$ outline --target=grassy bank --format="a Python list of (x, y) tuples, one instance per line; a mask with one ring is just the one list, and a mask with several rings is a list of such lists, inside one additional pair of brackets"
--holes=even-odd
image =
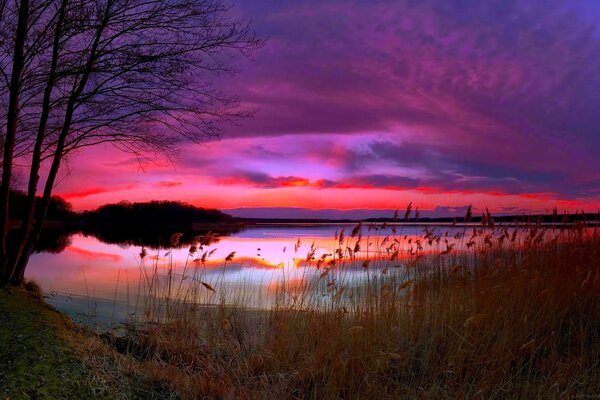
[(144, 385), (144, 379), (140, 369), (135, 361), (125, 356), (121, 356), (96, 335), (86, 332), (69, 318), (53, 309), (44, 302), (36, 286), (31, 284), (26, 289), (18, 288), (0, 289), (0, 398), (5, 399), (127, 399), (164, 398), (162, 393), (155, 388)]
[(40, 300), (39, 295), (17, 288), (0, 289), (0, 397), (13, 399), (22, 398), (71, 398), (92, 399), (101, 394), (101, 388), (95, 385), (90, 370), (85, 367), (82, 361), (82, 356), (87, 340), (78, 330), (69, 319), (51, 309)]

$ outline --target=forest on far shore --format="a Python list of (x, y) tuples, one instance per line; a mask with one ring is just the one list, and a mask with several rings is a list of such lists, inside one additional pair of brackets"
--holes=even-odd
[[(175, 201), (162, 201), (134, 202), (122, 201), (118, 203), (103, 205), (94, 210), (79, 212), (73, 211), (71, 204), (59, 196), (52, 196), (46, 217), (46, 221), (52, 226), (99, 228), (109, 227), (114, 230), (120, 226), (141, 228), (174, 227), (191, 227), (195, 224), (202, 223), (213, 223), (232, 224), (237, 222), (236, 218), (215, 209), (197, 207), (187, 203)], [(14, 191), (11, 194), (10, 220), (17, 226), (23, 219), (27, 210), (25, 206), (26, 193)], [(40, 217), (37, 207), (35, 219)], [(35, 200), (40, 201), (39, 197)]]

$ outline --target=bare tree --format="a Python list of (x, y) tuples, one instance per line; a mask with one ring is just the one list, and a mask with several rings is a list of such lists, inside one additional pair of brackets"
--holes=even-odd
[[(20, 0), (15, 6), (0, 2), (0, 22), (15, 33), (0, 31), (0, 71), (7, 81), (0, 89), (0, 98), (6, 98), (6, 116), (1, 125), (6, 127), (0, 193), (0, 285), (22, 283), (27, 262), (41, 231), (57, 175), (64, 157), (78, 149), (108, 142), (121, 149), (138, 154), (173, 152), (181, 140), (196, 142), (218, 134), (222, 120), (246, 115), (238, 106), (236, 99), (215, 88), (213, 84), (215, 77), (233, 72), (230, 61), (234, 53), (247, 54), (262, 44), (248, 26), (228, 17), (229, 8), (219, 0)], [(8, 247), (8, 201), (13, 167), (17, 159), (26, 161), (29, 170), (27, 206), (28, 212), (19, 230), (17, 245)], [(41, 211), (34, 212), (41, 168), (45, 162), (48, 172), (43, 181)], [(33, 218), (39, 212), (42, 218)]]

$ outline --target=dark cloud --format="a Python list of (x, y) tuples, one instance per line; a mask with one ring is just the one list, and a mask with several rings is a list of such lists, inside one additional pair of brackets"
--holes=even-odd
[(270, 37), (267, 46), (256, 55), (256, 62), (241, 75), (239, 88), (243, 102), (259, 108), (256, 117), (229, 131), (225, 137), (318, 133), (358, 134), (372, 132), (383, 132), (403, 138), (420, 134), (419, 144), (392, 146), (382, 143), (372, 145), (370, 155), (406, 166), (425, 168), (432, 174), (468, 189), (473, 186), (496, 186), (507, 192), (549, 191), (565, 197), (592, 196), (599, 183), (600, 167), (596, 154), (600, 141), (600, 113), (595, 111), (600, 101), (600, 43), (595, 26), (600, 7), (593, 3), (547, 0), (381, 1), (285, 2), (265, 1), (241, 3), (241, 12), (256, 19), (257, 29)]
[(238, 185), (266, 189), (270, 189), (290, 187), (302, 187), (318, 189), (380, 189), (400, 191), (413, 190), (429, 193), (485, 193), (495, 195), (518, 194), (526, 193), (519, 184), (508, 179), (498, 179), (494, 180), (486, 179), (467, 179), (456, 177), (442, 179), (438, 177), (414, 178), (400, 175), (386, 174), (357, 175), (338, 180), (322, 179), (310, 179), (299, 176), (272, 176), (261, 172), (243, 171), (234, 171), (222, 176), (214, 178), (214, 182), (223, 185)]
[(438, 143), (398, 142), (387, 140), (376, 140), (359, 149), (349, 150), (344, 158), (343, 167), (349, 175), (356, 174), (370, 164), (377, 163), (391, 167), (409, 168), (418, 171), (424, 171), (425, 177), (420, 179), (420, 184), (427, 184), (450, 190), (495, 190), (510, 194), (544, 192), (568, 198), (594, 196), (599, 185), (598, 179), (591, 179), (578, 182), (577, 177), (580, 171), (567, 168), (562, 164), (554, 162), (544, 163), (538, 152), (533, 153), (519, 163), (485, 151), (475, 151), (467, 146), (460, 145), (456, 146)]

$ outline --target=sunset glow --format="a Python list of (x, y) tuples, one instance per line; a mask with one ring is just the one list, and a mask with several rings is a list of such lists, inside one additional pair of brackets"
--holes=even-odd
[(553, 208), (594, 211), (600, 207), (600, 163), (597, 159), (599, 114), (591, 109), (599, 103), (600, 41), (594, 27), (600, 13), (596, 3), (585, 1), (527, 5), (519, 1), (493, 6), (447, 8), (432, 1), (409, 5), (383, 2), (300, 2), (284, 3), (265, 1), (240, 3), (235, 10), (239, 15), (255, 20), (258, 33), (269, 37), (264, 47), (256, 52), (252, 62), (238, 60), (239, 75), (222, 83), (223, 90), (239, 93), (242, 108), (255, 112), (254, 116), (226, 127), (220, 140), (209, 140), (204, 145), (180, 144), (180, 154), (170, 164), (161, 156), (152, 157), (152, 163), (106, 146), (82, 151), (71, 158), (78, 166), (58, 184), (56, 191), (79, 210), (92, 208), (107, 202), (171, 199), (220, 209), (296, 207), (312, 209), (394, 209), (412, 201), (428, 215), (444, 215), (444, 207), (487, 206), (495, 213), (543, 212)]

